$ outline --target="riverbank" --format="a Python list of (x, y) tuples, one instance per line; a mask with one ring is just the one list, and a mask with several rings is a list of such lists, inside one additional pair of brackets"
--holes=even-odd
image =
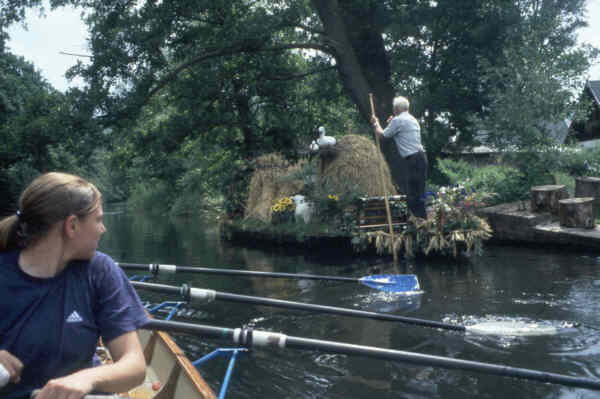
[[(329, 232), (303, 232), (278, 226), (264, 225), (260, 228), (254, 225), (248, 226), (241, 223), (236, 223), (229, 220), (225, 220), (220, 223), (220, 228), (221, 236), (228, 241), (239, 244), (246, 245), (250, 244), (254, 245), (258, 244), (264, 247), (269, 247), (274, 246), (279, 247), (284, 246), (304, 250), (324, 251), (349, 254), (357, 251), (352, 242), (353, 235), (333, 231)], [(374, 254), (375, 250), (369, 250), (368, 254)]]
[(486, 219), (494, 232), (488, 243), (506, 243), (545, 247), (560, 247), (564, 249), (600, 251), (600, 226), (590, 229), (561, 227), (557, 216), (547, 213), (532, 213), (528, 201), (518, 201), (512, 203), (508, 203), (480, 209), (476, 214)]
[[(492, 230), (492, 237), (484, 243), (490, 245), (500, 244), (522, 245), (545, 248), (549, 247), (570, 250), (600, 251), (600, 226), (591, 229), (561, 227), (557, 217), (549, 213), (531, 213), (529, 201), (519, 201), (479, 209), (476, 214), (487, 221)], [(262, 229), (250, 228), (241, 224), (226, 221), (221, 223), (221, 234), (226, 240), (243, 245), (254, 245), (295, 248), (299, 250), (322, 251), (337, 253), (364, 255), (375, 255), (376, 251), (373, 245), (357, 246), (353, 235), (337, 232), (313, 234), (298, 234), (298, 231), (281, 229), (274, 226)]]

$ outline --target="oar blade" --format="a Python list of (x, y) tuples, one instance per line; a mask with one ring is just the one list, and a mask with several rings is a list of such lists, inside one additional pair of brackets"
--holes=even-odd
[(366, 276), (359, 279), (359, 282), (372, 288), (387, 292), (396, 292), (400, 293), (407, 292), (417, 292), (421, 290), (417, 276), (413, 274), (391, 275), (376, 275)]

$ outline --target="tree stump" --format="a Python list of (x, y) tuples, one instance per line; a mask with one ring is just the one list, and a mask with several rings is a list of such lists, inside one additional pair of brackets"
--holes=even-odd
[(569, 195), (565, 185), (545, 185), (541, 186), (537, 186), (531, 187), (531, 212), (549, 212), (553, 214), (558, 214), (559, 210), (559, 201), (569, 197)]
[(574, 227), (590, 229), (595, 228), (594, 201), (594, 197), (584, 197), (582, 198), (575, 198), (563, 199), (559, 201), (559, 215), (560, 225), (566, 227)]
[(575, 198), (584, 197), (594, 197), (594, 206), (595, 210), (600, 209), (600, 178), (596, 177), (576, 177), (575, 192)]

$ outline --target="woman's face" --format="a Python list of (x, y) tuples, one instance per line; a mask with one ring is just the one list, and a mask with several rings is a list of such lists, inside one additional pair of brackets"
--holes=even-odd
[(82, 218), (77, 218), (78, 227), (77, 234), (74, 241), (75, 248), (74, 251), (74, 259), (91, 259), (93, 256), (98, 246), (100, 238), (107, 231), (103, 223), (103, 210), (101, 204), (95, 211)]

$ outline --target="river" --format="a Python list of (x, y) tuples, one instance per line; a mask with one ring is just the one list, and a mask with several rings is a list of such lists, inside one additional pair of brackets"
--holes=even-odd
[[(471, 324), (491, 320), (534, 322), (557, 328), (557, 333), (530, 336), (484, 335), (413, 326), (401, 323), (214, 301), (199, 309), (182, 312), (174, 320), (234, 328), (249, 324), (258, 329), (275, 331), (296, 336), (380, 347), (537, 370), (600, 380), (600, 257), (591, 253), (566, 252), (551, 248), (541, 249), (486, 245), (483, 255), (464, 263), (449, 259), (402, 261), (397, 265), (375, 258), (344, 257), (298, 251), (235, 246), (220, 239), (215, 221), (197, 218), (170, 218), (128, 213), (117, 207), (106, 206), (105, 223), (108, 230), (99, 247), (120, 262), (173, 264), (210, 267), (357, 277), (378, 273), (415, 273), (424, 292), (420, 295), (404, 296), (385, 294), (360, 284), (304, 280), (231, 277), (194, 274), (176, 274), (157, 277), (154, 282), (176, 285), (186, 284), (218, 291), (401, 315), (430, 320)], [(227, 396), (232, 399), (382, 398), (598, 398), (600, 393), (589, 390), (472, 372), (312, 351), (256, 349), (238, 359)], [(189, 336), (172, 335), (193, 361), (217, 347), (228, 347), (232, 344)], [(226, 358), (217, 358), (204, 365), (200, 372), (218, 394), (227, 365)], [(140, 291), (141, 300), (152, 304), (178, 299)]]

